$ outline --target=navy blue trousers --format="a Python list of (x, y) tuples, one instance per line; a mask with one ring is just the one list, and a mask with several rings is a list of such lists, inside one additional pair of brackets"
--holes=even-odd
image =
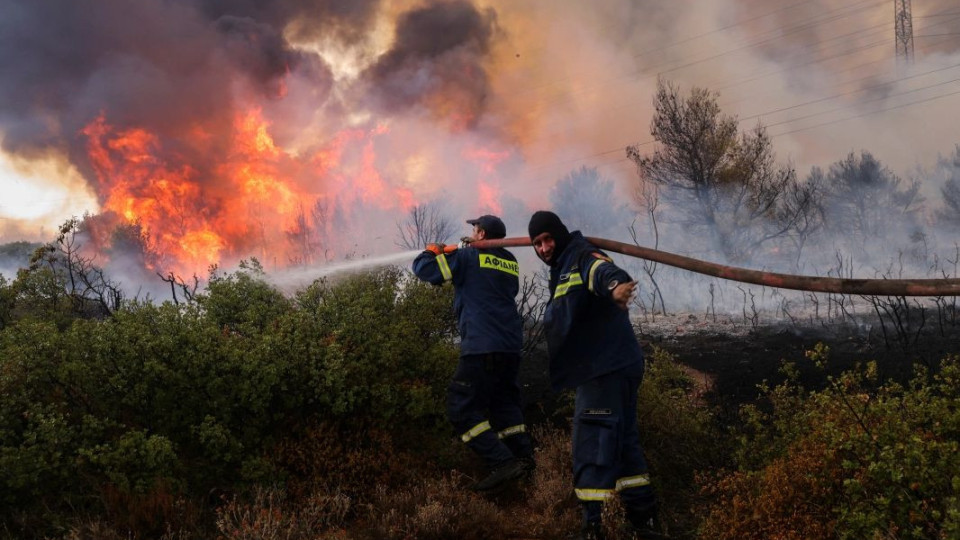
[(622, 373), (612, 373), (589, 381), (577, 387), (572, 441), (573, 445), (574, 483), (576, 494), (583, 506), (585, 522), (600, 522), (603, 502), (618, 493), (628, 515), (642, 515), (654, 511), (656, 500), (649, 478), (647, 464), (641, 447), (637, 422), (637, 398), (642, 376), (626, 376)]
[(515, 457), (531, 457), (533, 453), (532, 443), (523, 419), (519, 378), (520, 354), (491, 353), (479, 355), (461, 356), (447, 393), (447, 414), (456, 434), (475, 452), (482, 457), (488, 466), (494, 467)]

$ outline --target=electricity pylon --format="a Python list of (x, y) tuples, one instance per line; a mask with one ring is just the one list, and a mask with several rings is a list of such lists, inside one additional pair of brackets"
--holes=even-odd
[(914, 54), (913, 28), (912, 23), (911, 4), (911, 0), (894, 0), (895, 13), (896, 57), (898, 63), (903, 62), (908, 64), (913, 62)]

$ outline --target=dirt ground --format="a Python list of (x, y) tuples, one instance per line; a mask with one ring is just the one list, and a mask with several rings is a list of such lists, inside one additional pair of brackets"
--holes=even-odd
[[(941, 326), (929, 320), (910, 344), (896, 338), (888, 321), (886, 338), (878, 319), (867, 317), (860, 321), (772, 321), (755, 325), (741, 317), (719, 315), (715, 317), (686, 313), (636, 320), (638, 335), (648, 359), (656, 346), (674, 355), (703, 389), (704, 399), (724, 412), (734, 414), (741, 404), (755, 401), (759, 394), (756, 386), (765, 381), (773, 385), (785, 380), (780, 370), (785, 361), (794, 363), (805, 386), (810, 389), (822, 387), (826, 383), (825, 373), (811, 364), (804, 353), (821, 341), (830, 347), (830, 358), (826, 372), (833, 375), (870, 361), (877, 361), (881, 379), (908, 380), (914, 363), (932, 366), (948, 354), (960, 354), (960, 326)], [(525, 361), (521, 379), (527, 404), (528, 421), (535, 423), (563, 410), (564, 401), (549, 389), (547, 357), (544, 350), (538, 350)]]

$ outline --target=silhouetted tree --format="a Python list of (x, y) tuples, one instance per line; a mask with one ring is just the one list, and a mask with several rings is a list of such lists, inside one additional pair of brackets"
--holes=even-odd
[(284, 231), (290, 246), (289, 263), (296, 265), (308, 265), (327, 260), (330, 254), (326, 239), (326, 231), (331, 211), (323, 200), (317, 200), (309, 211), (305, 211), (302, 205), (298, 207), (298, 211), (293, 226)]
[(825, 180), (823, 172), (819, 167), (814, 167), (805, 181), (791, 183), (783, 197), (779, 218), (782, 222), (790, 224), (785, 236), (788, 240), (794, 257), (793, 264), (794, 268), (799, 269), (803, 258), (803, 251), (809, 241), (824, 229), (826, 221), (824, 205), (825, 189)]
[(552, 207), (565, 223), (572, 229), (581, 229), (588, 235), (601, 236), (608, 232), (616, 230), (625, 232), (629, 225), (629, 214), (627, 205), (620, 202), (614, 193), (614, 184), (612, 180), (603, 178), (596, 168), (584, 166), (569, 173), (552, 188), (549, 197)]
[(455, 234), (457, 227), (453, 221), (442, 210), (441, 203), (435, 200), (424, 204), (417, 205), (411, 208), (406, 219), (397, 223), (398, 235), (397, 245), (409, 249), (423, 248), (426, 244), (434, 242), (446, 242)]
[(72, 217), (60, 227), (55, 241), (42, 245), (33, 254), (28, 268), (20, 270), (13, 284), (17, 291), (17, 313), (38, 312), (57, 319), (59, 324), (66, 324), (71, 317), (100, 318), (111, 315), (120, 307), (125, 297), (119, 284), (108, 278), (102, 268), (94, 264), (94, 258), (84, 254), (82, 249), (84, 235), (81, 230), (81, 220)]
[(846, 158), (831, 165), (825, 177), (827, 224), (828, 230), (851, 239), (854, 245), (866, 246), (868, 241), (885, 238), (897, 227), (912, 227), (919, 212), (922, 208), (923, 199), (919, 193), (920, 184), (917, 180), (903, 187), (903, 181), (882, 164), (869, 152), (863, 150), (859, 156), (851, 152)]
[(938, 161), (938, 167), (943, 173), (946, 178), (944, 184), (941, 188), (941, 192), (943, 200), (943, 207), (937, 211), (936, 217), (940, 220), (955, 227), (960, 226), (960, 145), (956, 145), (954, 155), (950, 158), (940, 158)]
[(662, 80), (658, 85), (651, 131), (659, 146), (651, 155), (642, 155), (638, 146), (627, 147), (627, 155), (636, 165), (641, 181), (660, 184), (664, 201), (670, 203), (674, 217), (690, 231), (705, 229), (729, 260), (748, 260), (757, 248), (788, 233), (807, 207), (787, 207), (785, 197), (797, 182), (793, 168), (778, 166), (775, 161), (770, 139), (761, 124), (749, 133), (739, 133), (737, 118), (723, 115), (717, 103), (717, 94), (701, 88), (693, 88), (687, 97), (681, 96), (678, 88)]

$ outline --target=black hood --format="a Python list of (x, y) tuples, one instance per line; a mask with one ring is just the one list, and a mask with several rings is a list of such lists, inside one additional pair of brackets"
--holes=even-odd
[(555, 248), (552, 261), (547, 264), (554, 265), (564, 250), (569, 244), (571, 240), (571, 234), (567, 228), (556, 214), (550, 211), (537, 211), (531, 217), (528, 227), (529, 236), (532, 240), (547, 231), (553, 238), (555, 242)]

